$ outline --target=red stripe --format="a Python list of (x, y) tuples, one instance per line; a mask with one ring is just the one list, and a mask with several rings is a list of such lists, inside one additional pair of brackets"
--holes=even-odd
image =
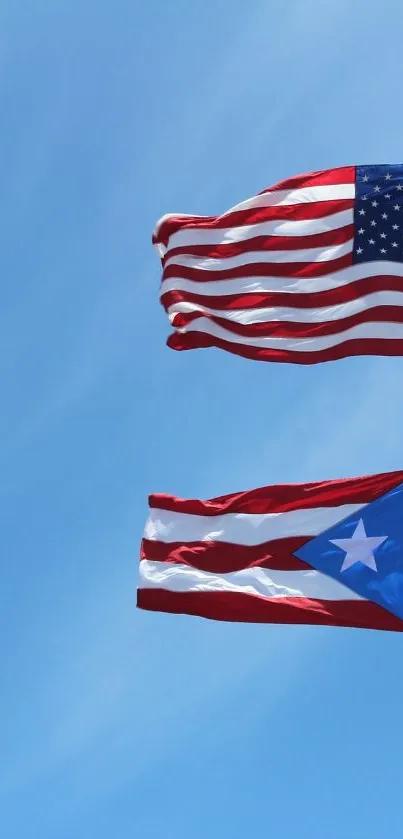
[(142, 539), (141, 550), (141, 559), (185, 565), (207, 572), (222, 574), (259, 566), (273, 570), (291, 571), (298, 570), (306, 570), (309, 566), (292, 554), (309, 541), (306, 537), (291, 537), (269, 541), (260, 545), (250, 546), (244, 546), (222, 542), (165, 543), (146, 539)]
[(183, 499), (163, 493), (149, 495), (149, 504), (151, 508), (194, 515), (212, 516), (232, 513), (255, 514), (280, 513), (300, 509), (311, 509), (321, 507), (333, 507), (345, 504), (367, 504), (403, 482), (403, 470), (372, 475), (315, 482), (271, 485), (251, 490), (234, 493), (207, 500), (191, 499)]
[(291, 321), (275, 321), (275, 313), (272, 321), (247, 324), (243, 324), (220, 317), (201, 312), (185, 313), (179, 313), (175, 315), (171, 325), (177, 329), (201, 318), (205, 318), (230, 332), (247, 338), (266, 337), (283, 337), (314, 338), (336, 334), (363, 323), (381, 322), (394, 323), (403, 323), (403, 304), (402, 307), (396, 306), (383, 306), (370, 308), (346, 317), (331, 321), (323, 322), (307, 323)]
[(214, 347), (222, 349), (239, 356), (253, 360), (307, 365), (339, 360), (346, 357), (372, 355), (389, 357), (403, 355), (403, 339), (388, 339), (380, 338), (352, 339), (323, 350), (310, 352), (257, 348), (234, 343), (199, 332), (191, 332), (187, 333), (174, 333), (167, 339), (167, 345), (171, 348), (179, 351), (199, 348)]
[(267, 188), (259, 194), (272, 191), (297, 189), (307, 187), (329, 185), (338, 185), (348, 183), (355, 183), (356, 173), (356, 166), (346, 166), (340, 167), (301, 174), (279, 182), (275, 185)]
[(179, 255), (190, 255), (196, 257), (223, 259), (257, 251), (299, 250), (309, 248), (324, 248), (342, 244), (354, 237), (354, 224), (316, 234), (300, 236), (281, 236), (275, 235), (257, 236), (237, 242), (217, 244), (197, 244), (185, 245), (168, 249), (161, 263), (165, 264), (170, 259)]
[(402, 277), (383, 275), (356, 280), (345, 286), (338, 286), (322, 292), (309, 292), (309, 287), (307, 283), (307, 291), (302, 293), (286, 292), (253, 292), (241, 294), (223, 295), (217, 296), (201, 294), (185, 291), (174, 291), (166, 292), (161, 295), (161, 302), (166, 309), (173, 304), (180, 302), (188, 302), (218, 310), (235, 310), (282, 306), (283, 307), (308, 308), (312, 309), (346, 303), (372, 293), (380, 291), (392, 291), (403, 292), (403, 265), (402, 268)]
[(154, 244), (160, 243), (167, 245), (170, 237), (180, 230), (185, 230), (221, 229), (275, 220), (310, 220), (323, 217), (354, 208), (354, 199), (340, 199), (338, 200), (311, 202), (292, 205), (278, 205), (266, 207), (251, 207), (247, 209), (231, 210), (219, 216), (171, 216), (161, 223), (156, 235), (152, 239)]
[(198, 282), (212, 281), (247, 277), (262, 276), (304, 278), (319, 277), (339, 271), (352, 265), (352, 252), (341, 257), (326, 262), (292, 263), (247, 263), (230, 269), (216, 270), (209, 270), (172, 264), (167, 266), (163, 272), (163, 280), (179, 277)]
[(403, 622), (377, 605), (368, 601), (340, 601), (310, 600), (306, 598), (266, 598), (256, 595), (233, 592), (195, 592), (181, 593), (171, 592), (161, 589), (139, 589), (137, 593), (137, 607), (147, 610), (192, 615), (222, 621), (264, 623), (301, 624), (339, 626), (398, 631), (403, 631)]

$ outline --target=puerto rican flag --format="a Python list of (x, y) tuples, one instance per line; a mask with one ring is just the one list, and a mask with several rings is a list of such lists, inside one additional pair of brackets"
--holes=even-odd
[(227, 621), (345, 626), (403, 631), (403, 470), (370, 476), (303, 484), (269, 486), (205, 501), (180, 499), (170, 495), (156, 494), (149, 497), (149, 515), (141, 548), (138, 606), (143, 609), (186, 614)]

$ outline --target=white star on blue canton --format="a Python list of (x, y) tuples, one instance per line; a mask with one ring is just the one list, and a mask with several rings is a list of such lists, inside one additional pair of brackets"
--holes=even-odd
[(375, 244), (375, 240), (371, 239), (369, 240), (369, 244), (373, 245)]
[(368, 175), (365, 174), (363, 177), (363, 182), (368, 182)]
[(392, 247), (398, 247), (398, 243), (394, 242), (392, 243)]
[(394, 205), (393, 209), (397, 211), (399, 211), (400, 208), (398, 204), (397, 204), (395, 205)]
[(377, 207), (378, 206), (378, 202), (375, 200), (376, 201), (372, 201), (371, 204), (373, 207)]
[(403, 187), (403, 185), (402, 184), (398, 184), (397, 187), (397, 191), (402, 191)]
[(358, 231), (358, 234), (361, 235), (366, 231), (362, 228), (361, 227)]
[(365, 210), (363, 209), (362, 208), (359, 212), (360, 215), (365, 215)]
[(393, 230), (397, 230), (399, 229), (399, 225), (398, 224), (394, 224), (392, 227)]
[(380, 186), (376, 185), (374, 189), (375, 192), (380, 192)]
[(386, 219), (385, 220), (388, 218), (388, 214), (387, 213), (383, 213), (382, 215), (382, 219)]
[(353, 565), (359, 562), (371, 569), (377, 572), (377, 567), (374, 555), (375, 550), (387, 540), (387, 536), (368, 537), (365, 530), (363, 519), (360, 519), (351, 538), (346, 538), (333, 540), (329, 540), (330, 542), (344, 551), (346, 555), (340, 570), (345, 571)]
[(385, 177), (385, 180), (390, 180), (391, 178), (391, 177), (390, 173), (387, 173)]
[(386, 254), (387, 252), (388, 251), (384, 248), (383, 247), (380, 251), (381, 254)]
[(360, 246), (356, 251), (356, 252), (359, 256), (362, 252), (363, 254), (363, 250)]
[(380, 234), (380, 238), (386, 239), (384, 238), (386, 238), (386, 234), (384, 232)]

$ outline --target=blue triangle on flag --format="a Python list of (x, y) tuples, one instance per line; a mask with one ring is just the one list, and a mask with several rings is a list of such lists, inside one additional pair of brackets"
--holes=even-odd
[(308, 541), (295, 555), (313, 568), (337, 580), (359, 595), (379, 605), (403, 620), (403, 483), (364, 507)]

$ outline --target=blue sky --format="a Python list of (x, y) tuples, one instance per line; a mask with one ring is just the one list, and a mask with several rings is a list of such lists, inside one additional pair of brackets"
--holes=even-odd
[(182, 839), (260, 837), (325, 839), (401, 839), (402, 668), (400, 636), (348, 630), (214, 624), (193, 618), (147, 614), (135, 610), (138, 551), (150, 490), (203, 498), (278, 481), (308, 480), (402, 468), (402, 362), (398, 359), (356, 359), (310, 368), (261, 364), (210, 350), (178, 354), (164, 347), (169, 325), (158, 302), (159, 265), (149, 239), (155, 222), (165, 211), (216, 214), (273, 182), (302, 171), (352, 163), (401, 162), (402, 0), (289, 0), (285, 2), (114, 0), (4, 0), (0, 9), (1, 310), (0, 515), (1, 548), (0, 833), (6, 839)]

